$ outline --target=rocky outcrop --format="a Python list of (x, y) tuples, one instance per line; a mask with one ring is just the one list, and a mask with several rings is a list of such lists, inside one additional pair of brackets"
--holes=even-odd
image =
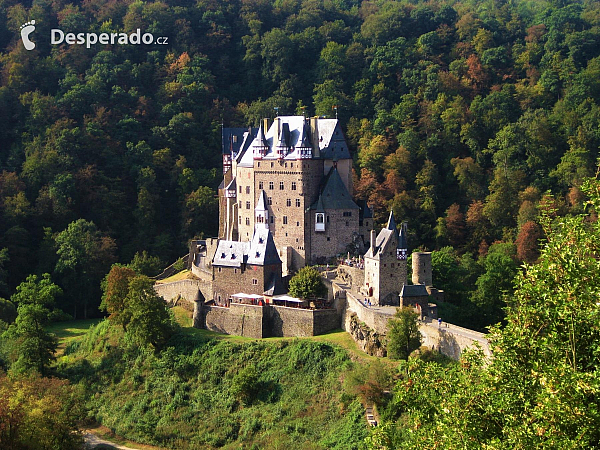
[(371, 356), (384, 357), (387, 355), (387, 351), (385, 347), (383, 337), (366, 325), (360, 321), (355, 313), (351, 313), (347, 330), (358, 345), (361, 350)]

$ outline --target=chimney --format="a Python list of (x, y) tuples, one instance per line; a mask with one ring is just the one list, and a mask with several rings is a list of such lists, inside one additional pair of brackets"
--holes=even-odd
[(263, 121), (263, 132), (266, 137), (268, 131), (270, 126), (269, 121), (270, 123), (270, 119), (268, 118), (264, 118)]
[(372, 255), (374, 256), (375, 252), (375, 247), (376, 235), (375, 230), (372, 229), (370, 232), (370, 246)]

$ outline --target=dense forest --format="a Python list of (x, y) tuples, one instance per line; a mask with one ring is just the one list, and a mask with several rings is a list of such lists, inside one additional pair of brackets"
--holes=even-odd
[[(174, 447), (207, 448), (241, 445), (324, 448), (597, 448), (600, 441), (598, 296), (600, 183), (595, 181), (600, 145), (600, 2), (589, 0), (372, 0), (210, 0), (134, 1), (0, 0), (0, 334), (0, 399), (0, 442), (11, 448), (79, 448), (81, 418), (89, 416), (138, 441)], [(353, 153), (355, 197), (371, 204), (377, 223), (383, 224), (389, 210), (408, 224), (410, 249), (431, 249), (435, 284), (444, 290), (447, 302), (437, 305), (443, 320), (481, 330), (489, 327), (492, 361), (473, 351), (456, 364), (429, 353), (402, 363), (355, 364), (338, 346), (316, 342), (230, 343), (182, 330), (153, 289), (152, 276), (185, 253), (189, 238), (215, 235), (218, 221), (216, 191), (221, 179), (221, 126), (252, 126), (277, 113), (339, 117)], [(50, 45), (50, 29), (67, 32), (130, 33), (140, 30), (168, 38), (167, 45)], [(58, 340), (46, 330), (50, 322), (99, 314), (98, 307), (111, 316), (67, 348), (55, 363)], [(363, 425), (363, 404), (376, 404), (383, 423), (369, 431)], [(35, 19), (34, 50), (26, 51), (20, 38), (20, 27)], [(188, 425), (202, 419), (207, 426), (200, 431)]]
[[(0, 6), (0, 120), (0, 224), (3, 276), (0, 295), (8, 296), (27, 275), (49, 273), (64, 290), (61, 306), (75, 316), (88, 313), (76, 294), (84, 292), (94, 308), (99, 302), (99, 282), (114, 262), (138, 259), (158, 268), (184, 254), (189, 237), (215, 235), (217, 222), (215, 192), (220, 179), (220, 126), (248, 126), (275, 114), (333, 115), (335, 107), (355, 155), (355, 196), (369, 201), (380, 223), (389, 209), (409, 224), (411, 248), (444, 249), (435, 262), (439, 283), (453, 299), (467, 298), (480, 308), (469, 321), (480, 327), (500, 318), (498, 301), (483, 305), (496, 281), (515, 274), (520, 261), (532, 262), (538, 257), (537, 240), (543, 236), (537, 216), (547, 190), (557, 194), (551, 206), (563, 213), (579, 211), (581, 195), (577, 185), (594, 171), (600, 140), (600, 46), (598, 42), (600, 7), (595, 1), (453, 1), (263, 0), (142, 2), (138, 1), (1, 1)], [(168, 45), (50, 45), (49, 37), (52, 27), (68, 32), (132, 32), (138, 29), (168, 38)], [(19, 39), (19, 26), (34, 19), (36, 48), (27, 52)], [(461, 288), (450, 283), (457, 275), (466, 279)], [(448, 266), (460, 271), (451, 277), (443, 275)]]

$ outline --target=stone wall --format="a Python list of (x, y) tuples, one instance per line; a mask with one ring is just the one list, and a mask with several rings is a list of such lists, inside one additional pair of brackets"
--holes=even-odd
[(269, 309), (269, 328), (270, 336), (285, 337), (306, 337), (313, 336), (314, 322), (314, 318), (313, 311), (299, 308), (291, 308), (280, 306), (271, 306)]
[(192, 303), (198, 299), (203, 300), (206, 298), (212, 298), (212, 284), (201, 280), (193, 279), (186, 279), (167, 283), (156, 283), (154, 286), (156, 293), (161, 296), (168, 302), (172, 302), (178, 298), (182, 298)]
[[(326, 210), (325, 227), (325, 232), (318, 232), (314, 230), (315, 224), (315, 212), (311, 210), (310, 219), (308, 223), (311, 230), (311, 253), (310, 258), (313, 263), (325, 263), (331, 256), (345, 253), (349, 245), (352, 241), (353, 234), (358, 235), (359, 231), (358, 221), (359, 209), (352, 209), (344, 210)], [(350, 214), (350, 216), (344, 216), (344, 214)]]
[(337, 270), (339, 278), (341, 278), (349, 287), (353, 287), (357, 291), (363, 287), (365, 280), (365, 270), (361, 269), (344, 265), (340, 265)]
[[(450, 324), (446, 326), (443, 322), (439, 329), (436, 322), (430, 321), (422, 322), (419, 326), (423, 339), (423, 345), (436, 350), (445, 355), (454, 359), (459, 359), (461, 354), (464, 350), (477, 344), (482, 348), (485, 355), (492, 356), (489, 344), (484, 334)], [(387, 334), (387, 323), (393, 316), (393, 308), (388, 308), (384, 311), (380, 309), (368, 308), (352, 295), (346, 292), (346, 308), (342, 314), (342, 325), (347, 332), (351, 332), (350, 323), (352, 313), (356, 314), (356, 318), (381, 336)]]
[(263, 338), (265, 334), (264, 320), (265, 322), (265, 307), (252, 305), (232, 304), (229, 308), (223, 307), (203, 305), (201, 309), (201, 318), (199, 322), (196, 314), (193, 325), (213, 331), (226, 334), (244, 336), (254, 338)]
[[(477, 344), (480, 346), (486, 356), (491, 357), (491, 351), (489, 344), (484, 334), (475, 331), (452, 325), (446, 328), (444, 322), (440, 328), (436, 322), (429, 322), (425, 323), (421, 322), (420, 329), (423, 339), (422, 345), (426, 346), (454, 359), (459, 359), (461, 354), (465, 349), (473, 347)], [(462, 330), (461, 334), (453, 332), (453, 330)]]
[(325, 333), (340, 328), (340, 317), (336, 310), (312, 310), (279, 306), (258, 306), (233, 303), (229, 307), (209, 306), (198, 302), (197, 306), (194, 312), (194, 327), (206, 329), (222, 333), (258, 338), (274, 336), (279, 337), (307, 337)]

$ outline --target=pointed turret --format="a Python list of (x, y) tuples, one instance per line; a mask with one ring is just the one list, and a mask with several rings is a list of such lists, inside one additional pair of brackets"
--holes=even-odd
[(301, 144), (298, 148), (300, 158), (304, 159), (308, 159), (312, 158), (312, 142), (310, 136), (310, 128), (309, 124), (305, 120), (303, 128)]
[(251, 146), (254, 158), (259, 159), (265, 156), (269, 149), (268, 143), (267, 143), (264, 130), (262, 124), (261, 124), (257, 133), (257, 135), (253, 142)]
[(260, 229), (268, 229), (269, 211), (268, 212), (267, 199), (266, 194), (264, 190), (261, 190), (259, 196), (255, 210), (255, 230)]
[(397, 232), (397, 228), (394, 216), (393, 211), (390, 211), (390, 214), (386, 228), (390, 230)]

